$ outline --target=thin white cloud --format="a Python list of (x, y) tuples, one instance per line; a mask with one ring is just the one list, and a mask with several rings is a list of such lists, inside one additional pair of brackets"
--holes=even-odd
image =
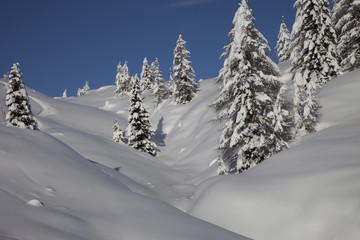
[(190, 6), (204, 4), (216, 1), (214, 0), (180, 0), (182, 1), (178, 1), (175, 3), (169, 4), (162, 7), (164, 8), (176, 8)]

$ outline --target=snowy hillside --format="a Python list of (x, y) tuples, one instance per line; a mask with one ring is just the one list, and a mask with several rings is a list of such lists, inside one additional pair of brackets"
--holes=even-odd
[[(116, 118), (123, 131), (127, 125), (129, 98), (114, 99), (114, 86), (104, 86), (78, 98), (50, 98), (28, 88), (32, 110), (39, 123), (40, 131), (31, 131), (0, 125), (0, 240), (100, 239), (104, 240), (121, 239), (191, 239), (195, 240), (248, 239), (241, 235), (256, 239), (294, 240), (299, 239), (360, 239), (360, 149), (360, 94), (359, 70), (336, 78), (321, 90), (320, 99), (322, 105), (319, 132), (306, 137), (289, 149), (267, 160), (258, 166), (242, 174), (231, 176), (216, 176), (217, 164), (211, 165), (218, 156), (215, 151), (219, 137), (218, 126), (211, 122), (213, 113), (209, 106), (220, 92), (213, 79), (201, 81), (199, 91), (193, 101), (185, 105), (175, 105), (168, 100), (153, 109), (150, 94), (145, 92), (145, 104), (149, 105), (150, 119), (156, 132), (153, 139), (159, 147), (159, 155), (155, 158), (122, 144), (112, 143), (112, 126)], [(7, 83), (0, 82), (0, 103), (3, 107)], [(284, 81), (288, 80), (288, 68), (283, 65)]]

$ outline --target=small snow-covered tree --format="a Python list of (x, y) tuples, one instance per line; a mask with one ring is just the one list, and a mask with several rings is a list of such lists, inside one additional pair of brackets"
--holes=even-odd
[(6, 116), (6, 120), (8, 124), (21, 128), (24, 128), (36, 130), (37, 128), (37, 123), (35, 119), (32, 114), (31, 109), (29, 102), (29, 98), (23, 81), (22, 74), (20, 70), (20, 63), (14, 63), (11, 69), (9, 79), (9, 83), (6, 98), (6, 105), (8, 109)]
[(173, 74), (174, 86), (173, 93), (174, 101), (178, 104), (185, 104), (189, 102), (194, 98), (197, 85), (195, 81), (195, 76), (194, 71), (189, 60), (190, 56), (190, 52), (185, 48), (186, 41), (182, 40), (182, 35), (179, 35), (176, 46), (174, 51), (173, 68), (172, 70)]
[(127, 62), (125, 62), (124, 66), (121, 66), (121, 65), (120, 61), (117, 67), (116, 81), (115, 82), (116, 86), (115, 93), (115, 97), (124, 97), (130, 94), (131, 89), (130, 82), (129, 72), (128, 69)]
[(77, 94), (77, 98), (78, 97), (85, 95), (85, 94), (83, 90), (84, 89), (78, 88)]
[(342, 59), (341, 65), (342, 69), (346, 70), (353, 68), (360, 68), (360, 1), (350, 0), (340, 0), (334, 4), (332, 19), (333, 24), (335, 28), (338, 38), (338, 53)]
[(63, 98), (67, 98), (67, 89), (65, 89), (62, 95)]
[(222, 56), (226, 57), (223, 68), (221, 69), (217, 80), (222, 86), (222, 90), (215, 102), (212, 104), (217, 114), (215, 120), (219, 121), (224, 123), (220, 139), (219, 149), (219, 174), (242, 172), (262, 162), (273, 154), (286, 148), (286, 144), (277, 132), (275, 132), (274, 120), (273, 108), (275, 100), (279, 91), (280, 85), (277, 79), (280, 74), (277, 66), (268, 56), (269, 47), (265, 38), (255, 27), (253, 23), (254, 19), (251, 12), (248, 7), (246, 0), (242, 0), (240, 6), (235, 14), (233, 22), (234, 26), (230, 33), (232, 42), (225, 47), (225, 51)]
[(303, 135), (307, 133), (314, 132), (317, 120), (317, 114), (319, 106), (316, 97), (319, 88), (332, 78), (338, 75), (339, 70), (338, 57), (336, 49), (336, 34), (331, 22), (329, 4), (327, 0), (315, 0), (311, 1), (305, 0), (297, 0), (294, 5), (297, 9), (296, 19), (293, 28), (292, 34), (294, 38), (291, 59), (293, 64), (294, 100), (294, 118), (296, 135)]
[(142, 101), (141, 93), (138, 76), (136, 74), (134, 78), (133, 76), (131, 81), (132, 85), (132, 89), (130, 102), (128, 123), (127, 132), (128, 145), (138, 150), (148, 153), (153, 156), (156, 156), (156, 144), (150, 141), (151, 137), (154, 135), (154, 131), (151, 128), (151, 124), (149, 120), (149, 115), (147, 110)]
[(121, 142), (125, 142), (125, 140), (123, 132), (120, 128), (116, 119), (113, 126), (113, 142), (117, 142), (117, 143)]
[(152, 91), (154, 105), (157, 106), (163, 101), (164, 97), (166, 94), (166, 89), (165, 85), (160, 69), (160, 65), (157, 57), (154, 62), (151, 64), (152, 68), (153, 82), (154, 82), (153, 93)]
[(151, 74), (150, 67), (148, 63), (147, 58), (144, 58), (141, 75), (140, 74), (141, 79), (140, 81), (141, 89), (144, 90), (148, 90), (152, 89), (153, 85), (152, 77)]
[(89, 81), (86, 81), (84, 86), (83, 89), (84, 94), (87, 94), (90, 89), (88, 82)]
[(277, 51), (278, 59), (279, 63), (282, 62), (288, 61), (290, 57), (290, 49), (291, 39), (291, 35), (285, 23), (284, 16), (282, 18), (282, 22), (280, 26), (280, 30), (278, 35), (278, 39), (276, 47)]

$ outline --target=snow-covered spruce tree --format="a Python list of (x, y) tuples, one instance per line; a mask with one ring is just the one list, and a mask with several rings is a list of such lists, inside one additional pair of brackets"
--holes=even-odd
[(254, 19), (251, 12), (248, 7), (246, 0), (243, 0), (234, 17), (233, 24), (234, 26), (230, 33), (232, 42), (225, 47), (225, 51), (222, 56), (226, 57), (223, 68), (219, 71), (218, 81), (222, 86), (222, 90), (217, 99), (212, 105), (217, 113), (215, 120), (224, 123), (220, 139), (219, 149), (219, 174), (235, 173), (244, 171), (262, 162), (273, 154), (286, 148), (286, 144), (277, 132), (275, 132), (274, 120), (274, 114), (270, 114), (273, 110), (274, 103), (280, 88), (280, 83), (276, 80), (280, 74), (277, 66), (268, 56), (269, 47), (265, 38), (255, 27), (253, 23)]
[(280, 30), (278, 35), (278, 39), (276, 47), (277, 51), (278, 59), (278, 63), (288, 61), (290, 57), (290, 49), (291, 39), (291, 35), (285, 23), (284, 16), (282, 18), (282, 22), (280, 26)]
[(339, 69), (338, 59), (339, 59), (336, 49), (336, 34), (331, 22), (329, 4), (327, 0), (315, 0), (311, 1), (305, 0), (297, 0), (294, 5), (297, 9), (295, 22), (293, 26), (292, 36), (294, 37), (293, 48), (291, 55), (291, 59), (293, 66), (294, 98), (294, 112), (295, 134), (299, 136), (315, 131), (317, 119), (317, 114), (319, 106), (316, 97), (319, 88), (332, 78), (338, 75)]
[(152, 89), (153, 85), (152, 77), (151, 74), (150, 67), (148, 63), (147, 58), (144, 58), (143, 62), (142, 71), (140, 76), (141, 78), (140, 82), (141, 88), (143, 91)]
[(137, 75), (131, 79), (132, 88), (129, 111), (129, 117), (128, 122), (127, 133), (128, 145), (134, 148), (144, 152), (148, 153), (153, 156), (156, 156), (156, 144), (150, 141), (151, 137), (154, 135), (154, 131), (151, 128), (151, 124), (149, 120), (149, 115), (145, 106), (142, 101), (141, 92), (139, 82)]
[(77, 98), (78, 97), (85, 95), (85, 94), (83, 90), (84, 89), (78, 88), (77, 94)]
[(178, 104), (185, 104), (189, 102), (194, 98), (197, 85), (195, 81), (195, 76), (194, 71), (189, 60), (190, 56), (190, 52), (185, 48), (186, 41), (182, 40), (182, 35), (179, 35), (176, 46), (174, 51), (173, 68), (172, 70), (173, 74), (173, 78), (175, 85), (174, 84), (173, 95), (174, 101)]
[(22, 74), (19, 68), (20, 67), (19, 63), (14, 63), (11, 69), (9, 79), (9, 83), (6, 98), (6, 105), (8, 109), (6, 116), (6, 120), (9, 125), (15, 126), (20, 128), (24, 128), (36, 130), (37, 128), (37, 123), (35, 119), (32, 114), (28, 96), (22, 77)]
[(63, 98), (67, 98), (67, 89), (65, 89), (62, 95)]
[(165, 85), (160, 69), (160, 65), (157, 57), (154, 62), (151, 64), (152, 68), (152, 72), (154, 84), (152, 95), (153, 95), (153, 100), (155, 107), (159, 105), (163, 100), (166, 94), (166, 89)]
[(90, 89), (88, 82), (89, 81), (86, 81), (84, 86), (83, 89), (84, 94), (87, 94)]
[(121, 142), (125, 142), (125, 140), (123, 132), (120, 128), (116, 119), (113, 126), (113, 142), (117, 142), (117, 143)]
[(119, 98), (120, 97), (124, 97), (130, 94), (131, 90), (129, 73), (127, 63), (126, 61), (125, 63), (122, 67), (120, 61), (117, 67), (116, 81), (115, 82), (116, 86), (115, 93), (115, 97)]
[(350, 0), (339, 0), (334, 6), (332, 20), (334, 26), (338, 37), (338, 53), (342, 59), (341, 66), (343, 70), (351, 69), (360, 68), (360, 1)]

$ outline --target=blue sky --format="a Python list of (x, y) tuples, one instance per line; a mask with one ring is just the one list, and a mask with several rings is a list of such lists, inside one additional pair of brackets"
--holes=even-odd
[[(20, 62), (24, 80), (26, 85), (51, 97), (61, 96), (64, 89), (68, 88), (68, 96), (75, 96), (78, 88), (82, 87), (87, 80), (91, 89), (114, 84), (117, 62), (128, 60), (130, 75), (140, 74), (144, 57), (148, 57), (149, 63), (158, 57), (165, 80), (169, 78), (169, 69), (172, 65), (173, 52), (179, 33), (187, 42), (186, 46), (190, 53), (197, 80), (216, 77), (223, 64), (223, 59), (219, 59), (225, 45), (230, 42), (228, 34), (232, 27), (232, 19), (238, 7), (239, 0), (93, 0), (0, 0), (0, 13), (0, 74), (9, 72), (13, 62)], [(272, 51), (270, 55), (273, 60), (277, 62), (275, 47), (282, 15), (285, 15), (287, 25), (291, 29), (295, 16), (296, 10), (292, 6), (295, 1), (287, 0), (249, 0), (249, 5), (253, 10), (253, 14), (256, 19), (255, 25), (264, 35), (268, 40)]]

